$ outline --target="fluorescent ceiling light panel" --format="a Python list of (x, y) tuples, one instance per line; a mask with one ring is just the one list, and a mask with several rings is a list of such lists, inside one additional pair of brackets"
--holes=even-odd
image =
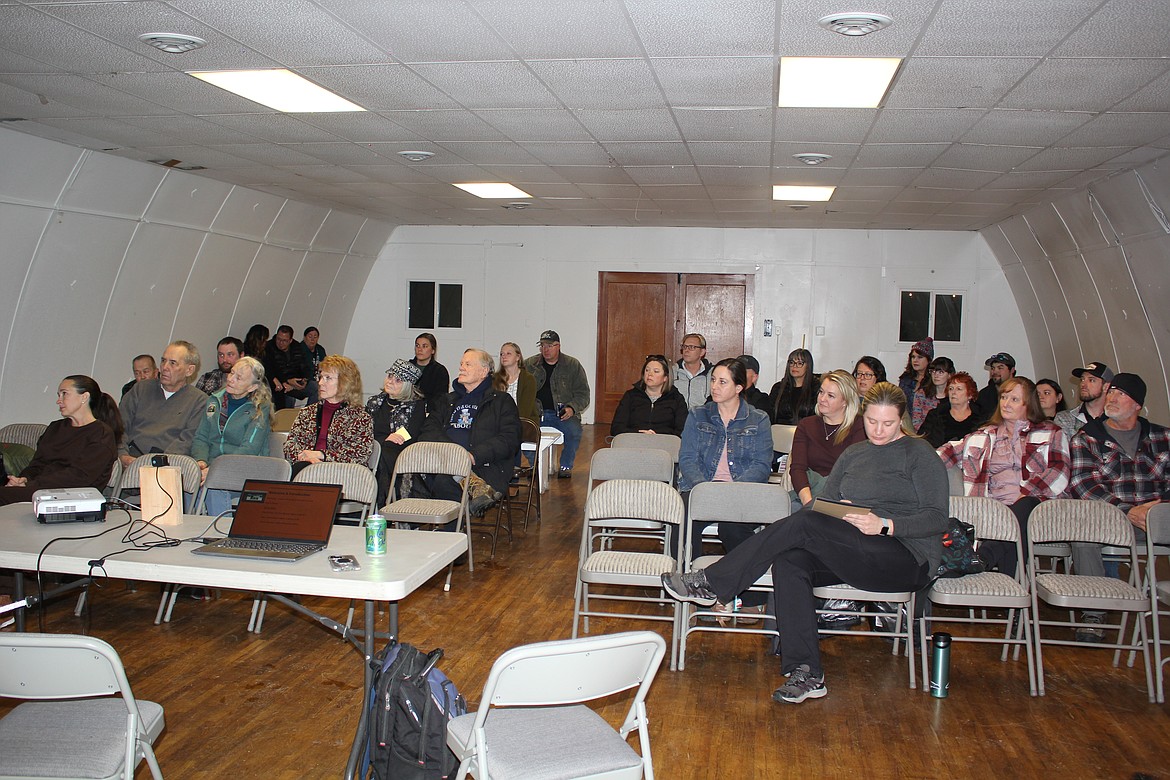
[(796, 57), (781, 57), (778, 102), (779, 107), (875, 108), (879, 106), (901, 61), (900, 58)]
[(359, 112), (365, 109), (317, 85), (286, 69), (267, 69), (263, 70), (220, 71), (190, 71), (189, 75), (252, 101), (281, 112), (293, 113)]
[(532, 196), (509, 183), (497, 182), (473, 182), (469, 183), (454, 183), (455, 186), (481, 198), (495, 199), (500, 198), (531, 198)]
[(835, 190), (835, 186), (795, 186), (773, 185), (773, 200), (780, 201), (828, 201), (832, 196)]

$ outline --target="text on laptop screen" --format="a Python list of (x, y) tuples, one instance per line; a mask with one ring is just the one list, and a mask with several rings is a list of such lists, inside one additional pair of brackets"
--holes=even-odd
[(246, 480), (232, 524), (230, 535), (236, 537), (327, 543), (336, 509), (341, 497), (341, 486), (309, 483), (292, 483)]

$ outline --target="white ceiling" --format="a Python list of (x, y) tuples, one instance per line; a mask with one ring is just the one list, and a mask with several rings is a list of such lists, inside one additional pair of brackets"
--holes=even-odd
[[(1170, 152), (1170, 4), (1165, 0), (718, 0), (133, 0), (126, 2), (0, 0), (0, 116), (6, 127), (139, 160), (164, 159), (205, 166), (202, 175), (399, 224), (502, 224), (979, 229), (1119, 170), (1139, 165)], [(906, 59), (881, 109), (776, 109), (779, 57), (788, 55), (900, 56)], [(280, 114), (188, 77), (183, 70), (287, 67), (369, 109), (353, 114)], [(864, 38), (846, 38), (819, 28), (818, 17), (859, 7), (893, 17), (892, 27)], [(510, 181), (535, 196), (527, 210), (508, 209), (450, 186), (458, 181)], [(837, 185), (833, 200), (798, 211), (770, 200), (772, 184)], [(181, 32), (206, 38), (207, 47), (184, 55), (166, 55), (136, 40), (144, 32)], [(395, 154), (410, 148), (436, 152), (428, 163), (409, 164)], [(808, 150), (833, 156), (815, 169), (790, 156)]]

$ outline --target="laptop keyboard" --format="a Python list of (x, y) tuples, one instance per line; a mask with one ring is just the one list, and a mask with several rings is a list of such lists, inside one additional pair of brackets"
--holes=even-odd
[(228, 538), (219, 542), (217, 546), (223, 548), (272, 552), (285, 552), (297, 554), (313, 552), (321, 547), (315, 544), (301, 544), (290, 542), (269, 541)]

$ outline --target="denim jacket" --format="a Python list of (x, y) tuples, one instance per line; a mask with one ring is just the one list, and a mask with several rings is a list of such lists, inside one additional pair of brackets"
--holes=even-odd
[(716, 402), (709, 402), (692, 410), (687, 419), (682, 436), (679, 463), (680, 475), (679, 492), (689, 492), (697, 483), (713, 480), (725, 443), (728, 450), (728, 462), (733, 481), (752, 482), (766, 482), (770, 472), (773, 447), (768, 415), (740, 399), (739, 411), (725, 429)]

